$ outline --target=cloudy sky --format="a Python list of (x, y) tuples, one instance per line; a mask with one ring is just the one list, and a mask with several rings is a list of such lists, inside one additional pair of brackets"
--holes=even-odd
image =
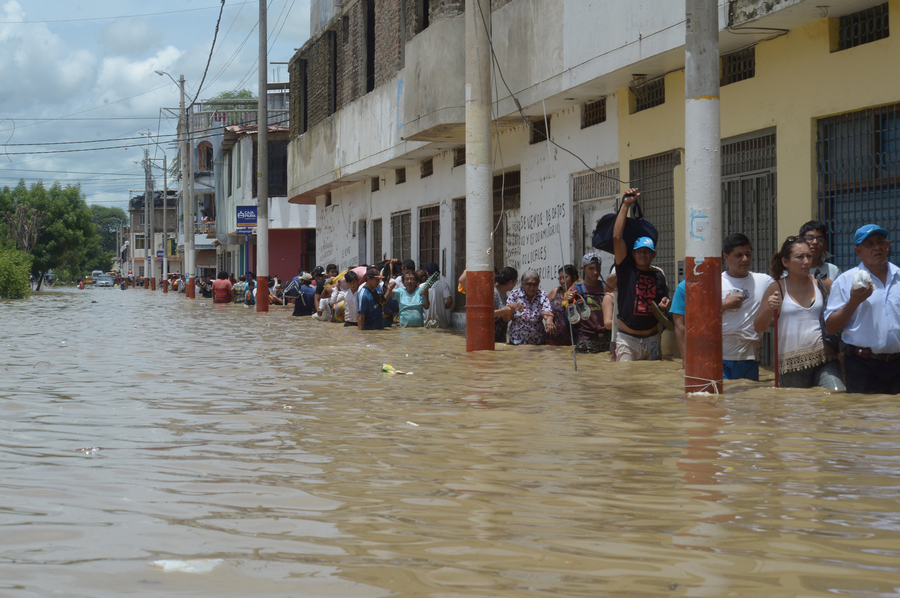
[[(176, 116), (179, 98), (178, 88), (168, 77), (156, 75), (155, 70), (168, 72), (176, 79), (183, 73), (191, 99), (196, 93), (210, 53), (220, 6), (219, 0), (158, 0), (154, 2), (123, 0), (0, 0), (0, 125), (0, 186), (15, 186), (19, 181), (70, 184), (81, 183), (89, 204), (126, 207), (130, 189), (143, 189), (143, 173), (139, 163), (147, 142), (139, 133), (149, 131), (166, 148), (175, 135)], [(229, 90), (249, 89), (257, 93), (258, 33), (259, 0), (226, 0), (212, 60), (199, 96), (201, 100)], [(268, 0), (269, 62), (286, 62), (309, 37), (309, 0)], [(269, 81), (287, 81), (286, 65), (269, 65)], [(154, 145), (150, 155), (162, 156)], [(175, 150), (167, 150), (170, 161)]]

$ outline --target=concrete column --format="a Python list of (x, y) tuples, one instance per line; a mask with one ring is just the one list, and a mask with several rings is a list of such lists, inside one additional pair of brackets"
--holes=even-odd
[(494, 350), (493, 285), (493, 261), (491, 235), (493, 219), (491, 131), (492, 110), (491, 77), (491, 49), (488, 34), (491, 22), (490, 0), (465, 0), (466, 35), (465, 105), (466, 125), (466, 266), (467, 272), (466, 351)]
[(256, 312), (269, 312), (268, 289), (268, 255), (269, 251), (268, 228), (269, 223), (268, 210), (268, 147), (267, 79), (267, 25), (266, 0), (259, 0), (259, 24), (258, 131), (258, 174), (257, 243), (257, 293)]
[(686, 87), (685, 126), (686, 246), (685, 272), (686, 278), (686, 325), (685, 392), (722, 392), (722, 355), (721, 277), (722, 267), (722, 221), (719, 82), (718, 8), (715, 0), (686, 0)]

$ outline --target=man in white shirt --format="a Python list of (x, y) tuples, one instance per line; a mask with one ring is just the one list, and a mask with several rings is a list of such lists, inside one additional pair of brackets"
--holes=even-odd
[(760, 336), (754, 328), (754, 320), (766, 290), (774, 281), (768, 274), (750, 272), (752, 261), (752, 249), (750, 241), (743, 233), (732, 233), (725, 238), (723, 245), (723, 259), (726, 264), (726, 270), (722, 275), (723, 371), (724, 378), (729, 380), (740, 379), (759, 380), (759, 354)]
[(360, 284), (360, 277), (354, 271), (349, 271), (345, 274), (344, 279), (349, 285), (348, 291), (344, 297), (344, 327), (357, 327), (358, 321), (358, 311), (357, 294)]
[(841, 273), (841, 269), (837, 265), (823, 261), (831, 255), (828, 252), (827, 236), (828, 232), (827, 225), (821, 221), (810, 221), (801, 226), (799, 232), (799, 236), (805, 240), (810, 248), (812, 262), (810, 273), (817, 278), (822, 279), (829, 279), (834, 282)]
[(840, 275), (832, 286), (825, 314), (827, 332), (831, 334), (842, 331), (842, 341), (846, 344), (844, 365), (847, 391), (853, 393), (882, 394), (900, 394), (900, 268), (888, 261), (890, 246), (887, 230), (874, 224), (867, 224), (857, 230), (854, 237), (855, 251), (862, 263)]
[[(452, 306), (453, 301), (451, 291), (449, 285), (443, 280), (439, 278), (428, 291), (429, 295), (430, 308), (425, 310), (424, 315), (424, 325), (428, 328), (449, 328), (449, 311)], [(430, 276), (439, 271), (437, 264), (433, 263), (429, 263), (425, 269), (427, 274)]]

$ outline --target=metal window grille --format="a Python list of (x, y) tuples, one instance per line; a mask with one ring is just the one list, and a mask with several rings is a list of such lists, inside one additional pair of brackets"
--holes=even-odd
[[(832, 261), (844, 270), (856, 266), (857, 261), (853, 248), (853, 237), (856, 229), (867, 223), (875, 223), (889, 231), (893, 239), (900, 228), (900, 131), (900, 103), (819, 119), (817, 123), (817, 193), (819, 216), (829, 227), (828, 243), (829, 251), (835, 256)], [(894, 264), (900, 264), (900, 260), (894, 251), (888, 257)]]
[[(454, 259), (453, 268), (454, 276), (453, 280), (457, 281), (466, 268), (466, 197), (454, 199), (453, 203), (454, 217)], [(466, 303), (466, 294), (458, 292), (458, 286), (454, 285), (454, 307), (455, 311), (465, 311)]]
[[(740, 231), (750, 239), (753, 251), (752, 270), (759, 272), (769, 272), (771, 255), (778, 250), (777, 221), (776, 134), (765, 132), (728, 140), (722, 144), (722, 167), (723, 231), (725, 235)], [(771, 365), (773, 361), (773, 340), (770, 332), (766, 332), (761, 339), (760, 360), (763, 365)]]
[(375, 176), (377, 177), (372, 177), (371, 182), (371, 192), (376, 192), (380, 190), (380, 177)]
[(619, 169), (617, 167), (598, 172), (591, 172), (573, 177), (573, 200), (577, 202), (586, 200), (613, 197), (618, 195), (619, 187)]
[(631, 85), (631, 92), (634, 96), (635, 100), (634, 112), (636, 113), (665, 103), (665, 77), (661, 77), (648, 81), (636, 82)]
[(519, 211), (521, 202), (521, 171), (511, 171), (493, 177), (493, 246), (494, 266), (499, 269), (506, 266), (506, 241), (508, 229), (508, 215), (510, 211)]
[(839, 22), (839, 28), (838, 51), (848, 49), (889, 37), (889, 7), (887, 2), (868, 9), (840, 17)]
[(429, 159), (422, 162), (421, 165), (420, 177), (425, 178), (433, 174), (433, 159)]
[(424, 207), (419, 209), (419, 267), (423, 268), (429, 263), (438, 263), (440, 251), (440, 206)]
[(383, 227), (381, 218), (372, 220), (373, 253), (373, 263), (382, 260), (384, 257), (383, 251), (382, 236)]
[(674, 182), (673, 171), (676, 164), (677, 151), (670, 151), (630, 162), (630, 171), (631, 185), (640, 189), (640, 202), (645, 218), (655, 225), (658, 232), (658, 239), (654, 264), (663, 270), (670, 288), (670, 293), (674, 292), (677, 280), (675, 253), (674, 212)]
[(453, 167), (461, 166), (466, 164), (466, 151), (465, 147), (460, 147), (453, 150), (454, 154), (453, 159)]
[[(592, 236), (598, 220), (605, 214), (614, 210), (615, 201), (619, 193), (619, 167), (611, 167), (598, 172), (590, 172), (572, 176), (573, 215), (573, 235), (576, 263), (580, 263), (580, 257), (592, 249)], [(604, 275), (608, 270), (608, 263), (604, 263), (603, 267)], [(612, 257), (606, 257), (608, 262)]]
[(596, 101), (584, 104), (582, 107), (582, 119), (581, 128), (583, 129), (606, 121), (606, 96)]
[(395, 169), (395, 184), (402, 184), (406, 182), (406, 171), (405, 167)]
[(536, 144), (547, 140), (549, 135), (550, 119), (548, 115), (546, 119), (542, 116), (539, 116), (530, 118), (531, 125), (530, 130), (530, 144)]
[(755, 45), (749, 48), (721, 56), (721, 67), (720, 86), (723, 86), (740, 81), (755, 77)]
[(392, 258), (403, 260), (411, 259), (411, 212), (409, 210), (392, 214), (391, 219), (392, 249)]

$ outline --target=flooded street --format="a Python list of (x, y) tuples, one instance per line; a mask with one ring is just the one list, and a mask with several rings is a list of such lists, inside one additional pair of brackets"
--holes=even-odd
[[(462, 334), (418, 329), (366, 333), (292, 316), (282, 307), (260, 317), (247, 308), (136, 290), (44, 291), (20, 302), (0, 302), (0, 415), (0, 596), (429, 596), (892, 596), (900, 596), (900, 399), (771, 388), (771, 383), (726, 383), (724, 396), (685, 401), (679, 362), (613, 364), (606, 355), (581, 355), (574, 373), (570, 349), (498, 346), (496, 353), (466, 354)], [(185, 564), (153, 562), (200, 560), (213, 569), (205, 574), (180, 570)], [(414, 375), (392, 377), (379, 371), (384, 362)]]

